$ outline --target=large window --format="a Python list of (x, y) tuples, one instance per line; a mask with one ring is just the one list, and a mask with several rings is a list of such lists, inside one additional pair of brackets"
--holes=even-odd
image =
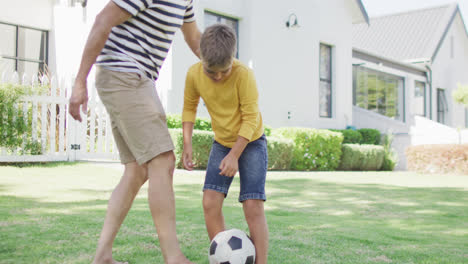
[(332, 47), (324, 44), (320, 44), (320, 58), (319, 75), (320, 79), (319, 88), (319, 111), (320, 117), (324, 117), (331, 118), (332, 116)]
[(238, 19), (237, 19), (223, 15), (218, 14), (214, 12), (205, 10), (204, 15), (204, 23), (205, 28), (206, 28), (214, 24), (219, 23), (224, 24), (229, 26), (235, 31), (237, 39), (237, 49), (236, 58), (239, 58), (239, 23)]
[(445, 93), (445, 91), (446, 90), (438, 88), (440, 89), (437, 89), (437, 120), (439, 123), (446, 124), (447, 120), (448, 106)]
[(43, 30), (3, 23), (0, 22), (0, 33), (1, 37), (0, 46), (0, 71), (13, 72), (17, 71), (21, 77), (25, 73), (29, 76), (45, 72), (47, 66), (48, 48), (48, 32)]
[(404, 78), (373, 70), (360, 66), (353, 66), (353, 104), (359, 107), (388, 117), (400, 121), (405, 122), (404, 93)]
[(426, 86), (424, 82), (416, 81), (415, 82), (414, 97), (414, 101), (412, 102), (413, 108), (413, 112), (415, 115), (426, 116)]

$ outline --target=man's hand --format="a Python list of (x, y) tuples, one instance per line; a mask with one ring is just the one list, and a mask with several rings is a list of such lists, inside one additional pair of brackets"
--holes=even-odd
[(182, 155), (182, 159), (184, 168), (187, 170), (192, 171), (194, 167), (194, 165), (192, 161), (192, 145), (190, 144), (184, 144), (184, 149)]
[(218, 174), (230, 177), (234, 177), (238, 170), (238, 159), (234, 154), (230, 153), (221, 161), (219, 168), (222, 171)]
[(81, 122), (82, 120), (80, 113), (80, 106), (82, 106), (82, 111), (86, 116), (87, 112), (88, 97), (86, 81), (77, 81), (79, 80), (75, 81), (75, 82), (69, 102), (69, 112), (72, 117), (76, 120)]

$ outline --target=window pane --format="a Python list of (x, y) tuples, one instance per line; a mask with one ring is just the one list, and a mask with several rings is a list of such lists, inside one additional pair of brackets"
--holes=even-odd
[(331, 80), (331, 47), (323, 44), (321, 44), (320, 47), (320, 78), (322, 79)]
[(437, 92), (437, 121), (443, 124), (447, 123), (446, 122), (446, 114), (448, 110), (448, 109), (445, 98), (445, 90), (441, 89), (438, 89)]
[[(14, 73), (15, 71), (15, 60), (11, 59), (7, 59), (3, 58), (5, 59), (0, 59), (0, 73), (2, 74), (4, 73), (10, 75)], [(9, 78), (12, 76), (7, 76), (5, 77)]]
[(416, 81), (415, 83), (415, 87), (414, 100), (412, 104), (414, 114), (422, 116), (425, 116), (425, 83), (423, 82)]
[(27, 78), (32, 78), (33, 75), (36, 75), (42, 72), (40, 66), (41, 66), (40, 63), (23, 61), (18, 61), (18, 73), (20, 78), (23, 78), (23, 75), (26, 74)]
[(15, 49), (16, 45), (16, 27), (14, 26), (3, 24), (0, 23), (0, 34), (1, 38), (0, 45), (0, 55), (7, 56), (15, 57), (16, 55)]
[(18, 37), (18, 57), (21, 58), (40, 61), (45, 61), (46, 33), (42, 31), (30, 29), (23, 28), (19, 28)]
[(331, 87), (330, 83), (322, 81), (320, 83), (319, 102), (320, 110), (319, 108), (320, 116), (321, 117), (331, 117)]
[(356, 78), (355, 82), (355, 87), (353, 87), (353, 96), (355, 99), (355, 105), (362, 108), (375, 112), (393, 119), (403, 121), (403, 98), (404, 88), (403, 83), (403, 78), (368, 69), (358, 66), (354, 66), (355, 73), (353, 78)]

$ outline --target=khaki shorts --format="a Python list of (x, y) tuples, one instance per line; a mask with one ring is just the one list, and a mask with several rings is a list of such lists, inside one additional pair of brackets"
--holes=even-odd
[(153, 81), (145, 76), (134, 72), (121, 72), (109, 70), (99, 66), (98, 65), (96, 73), (96, 88), (101, 99), (106, 108), (111, 120), (111, 125), (115, 141), (119, 151), (121, 162), (124, 164), (136, 161), (141, 165), (151, 160), (160, 154), (165, 152), (172, 151), (174, 148), (167, 126), (165, 113), (155, 88)]

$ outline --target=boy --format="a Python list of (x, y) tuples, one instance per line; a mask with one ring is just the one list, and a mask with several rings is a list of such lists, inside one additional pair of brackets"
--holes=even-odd
[(184, 104), (182, 117), (184, 141), (183, 164), (188, 171), (193, 169), (191, 139), (199, 98), (203, 98), (211, 118), (215, 139), (210, 153), (204, 185), (203, 204), (206, 227), (211, 241), (217, 233), (225, 230), (224, 218), (222, 212), (222, 206), (234, 176), (239, 171), (241, 188), (239, 200), (243, 205), (244, 214), (249, 228), (251, 237), (256, 247), (256, 264), (267, 263), (268, 239), (268, 229), (264, 212), (265, 190), (265, 183), (267, 167), (267, 149), (262, 120), (258, 107), (258, 93), (253, 73), (250, 69), (234, 58), (236, 51), (236, 35), (230, 27), (220, 24), (216, 24), (206, 29), (201, 38), (200, 44), (201, 62), (194, 65), (188, 70), (184, 96)]

